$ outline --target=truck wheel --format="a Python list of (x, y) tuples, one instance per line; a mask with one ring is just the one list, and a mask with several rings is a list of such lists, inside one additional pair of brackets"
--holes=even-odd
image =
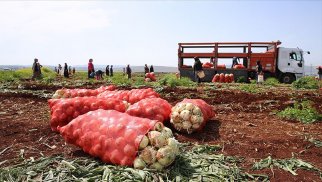
[(256, 72), (252, 71), (250, 72), (248, 72), (248, 77), (252, 79), (255, 79), (256, 77)]
[(294, 74), (288, 73), (284, 73), (286, 74), (281, 75), (281, 77), (280, 81), (283, 83), (290, 84), (294, 81), (295, 81), (296, 78), (295, 78)]

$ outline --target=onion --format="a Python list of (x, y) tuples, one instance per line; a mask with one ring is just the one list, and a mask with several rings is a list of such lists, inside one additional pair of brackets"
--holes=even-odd
[(159, 148), (165, 145), (166, 145), (166, 139), (163, 135), (162, 136), (160, 132), (156, 131), (150, 131), (148, 134), (149, 140), (151, 144), (152, 145)]
[(165, 138), (166, 139), (174, 137), (173, 136), (172, 130), (166, 127), (165, 126), (161, 132), (161, 136), (162, 134)]
[(143, 149), (143, 148), (147, 147), (148, 143), (149, 145), (149, 140), (147, 136), (144, 135), (140, 143), (139, 148), (139, 149)]
[(202, 112), (199, 107), (195, 107), (193, 110), (193, 114), (202, 116)]
[(175, 159), (176, 154), (175, 151), (173, 151), (171, 147), (167, 146), (166, 147), (160, 148), (157, 152), (156, 157), (158, 161), (161, 165), (166, 166), (170, 165)]
[(186, 121), (182, 122), (182, 128), (186, 130), (190, 129), (192, 126), (192, 125), (189, 121)]
[(123, 101), (124, 106), (125, 104), (126, 109), (128, 109), (131, 104), (126, 101)]
[(180, 112), (184, 110), (185, 109), (185, 105), (187, 104), (180, 104), (176, 106), (175, 107), (178, 113), (179, 112)]
[(56, 99), (61, 98), (64, 93), (64, 90), (57, 90), (52, 97), (52, 98)]
[(176, 129), (180, 131), (183, 127), (183, 125), (180, 121), (178, 124), (177, 122), (174, 126)]
[(174, 111), (171, 113), (171, 119), (175, 120), (179, 120), (180, 115), (179, 114), (178, 112)]
[(137, 157), (134, 161), (134, 168), (139, 169), (144, 169), (146, 166), (145, 162), (140, 158)]
[(191, 111), (193, 110), (195, 106), (192, 104), (191, 103), (187, 103), (185, 109)]
[(202, 116), (194, 115), (191, 117), (191, 122), (194, 124), (198, 124), (202, 123), (203, 119), (203, 117)]
[(180, 117), (184, 120), (190, 120), (191, 114), (190, 115), (190, 111), (186, 110), (183, 110), (182, 112), (181, 110)]
[(139, 154), (139, 158), (140, 158), (147, 164), (151, 164), (155, 162), (156, 160), (156, 152), (157, 154), (156, 150), (155, 150), (151, 147), (149, 146), (147, 147), (142, 150), (140, 156)]
[(158, 122), (154, 125), (153, 130), (158, 131), (162, 131), (162, 130), (164, 127), (163, 123), (159, 122)]
[(159, 171), (160, 171), (165, 167), (163, 166), (158, 162), (156, 162), (149, 166), (150, 168), (155, 169)]
[(200, 126), (200, 124), (193, 124), (192, 127), (194, 129), (198, 129)]
[(168, 144), (167, 147), (168, 145), (171, 149), (172, 147), (172, 149), (175, 153), (176, 154), (180, 153), (179, 152), (179, 143), (176, 139), (172, 138), (168, 138), (170, 139), (167, 139)]

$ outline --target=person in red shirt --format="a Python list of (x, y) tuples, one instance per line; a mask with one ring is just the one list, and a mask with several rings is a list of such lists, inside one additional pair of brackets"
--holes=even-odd
[(88, 68), (88, 78), (90, 78), (90, 74), (93, 72), (95, 72), (93, 62), (92, 64), (93, 60), (94, 59), (89, 59)]

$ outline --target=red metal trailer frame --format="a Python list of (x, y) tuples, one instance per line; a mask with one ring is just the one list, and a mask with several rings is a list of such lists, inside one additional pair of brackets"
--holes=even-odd
[[(247, 62), (244, 65), (248, 71), (254, 71), (256, 67), (256, 61), (260, 60), (263, 67), (263, 70), (271, 73), (275, 74), (276, 70), (277, 56), (278, 50), (277, 52), (278, 46), (282, 43), (279, 41), (274, 42), (224, 42), (202, 43), (179, 43), (178, 54), (178, 64), (179, 70), (183, 67), (184, 58), (192, 58), (196, 57), (203, 58), (210, 58), (214, 64), (214, 68), (211, 69), (217, 69), (218, 62), (218, 58), (231, 58), (235, 57), (244, 59)], [(190, 53), (184, 52), (185, 48), (212, 48), (213, 50), (212, 52), (200, 53), (202, 52), (196, 53)], [(219, 48), (243, 48), (243, 52), (239, 53), (229, 52), (230, 53), (222, 52), (218, 52)], [(253, 53), (251, 48), (266, 48), (266, 52), (258, 53)]]

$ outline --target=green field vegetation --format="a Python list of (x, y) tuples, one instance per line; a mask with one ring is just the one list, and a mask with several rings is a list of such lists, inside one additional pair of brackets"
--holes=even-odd
[(320, 82), (313, 77), (309, 76), (306, 77), (303, 77), (297, 80), (292, 83), (292, 87), (296, 89), (318, 89), (319, 87), (319, 83), (321, 87), (321, 80)]
[(270, 78), (268, 78), (264, 81), (264, 85), (272, 86), (276, 86), (281, 83), (278, 81), (279, 80), (273, 77)]
[[(0, 82), (9, 82), (23, 80), (31, 79), (32, 75), (32, 69), (30, 68), (23, 68), (25, 69), (21, 69), (14, 71), (0, 71)], [(43, 75), (39, 78), (38, 78), (39, 80), (44, 79), (53, 79), (56, 77), (56, 73), (52, 70), (50, 68), (45, 67), (41, 68), (42, 74)]]
[(254, 84), (243, 84), (241, 85), (237, 88), (245, 92), (253, 93), (257, 93), (259, 92), (258, 85)]
[[(175, 86), (191, 87), (196, 86), (196, 83), (192, 81), (188, 78), (177, 79), (175, 75), (171, 73), (161, 74), (156, 73), (157, 81), (155, 82), (147, 82), (144, 80), (145, 78), (143, 73), (136, 73), (132, 74), (132, 78), (128, 80), (127, 76), (120, 72), (114, 72), (113, 77), (108, 77), (104, 75), (103, 80), (89, 79), (88, 80), (87, 71), (77, 71), (74, 75), (70, 75), (70, 78), (65, 78), (57, 74), (52, 70), (48, 68), (42, 68), (42, 76), (35, 81), (40, 82), (46, 84), (52, 84), (54, 83), (63, 85), (68, 85), (68, 82), (77, 86), (88, 83), (96, 83), (94, 82), (103, 83), (107, 83), (114, 84), (120, 86), (131, 86), (135, 87), (144, 86), (148, 86), (155, 87), (162, 86), (177, 87)], [(0, 82), (4, 83), (7, 82), (16, 82), (28, 80), (31, 80), (32, 72), (31, 68), (24, 68), (26, 69), (21, 69), (14, 71), (0, 71)]]
[[(57, 74), (52, 70), (43, 66), (42, 71), (42, 76), (34, 81), (36, 83), (60, 86), (79, 87), (83, 85), (100, 84), (114, 84), (118, 86), (123, 86), (140, 87), (144, 86), (155, 87), (183, 87), (194, 88), (198, 86), (197, 82), (192, 81), (188, 78), (182, 77), (181, 79), (177, 79), (174, 73), (156, 73), (157, 82), (146, 82), (144, 79), (144, 73), (132, 73), (132, 79), (127, 79), (127, 76), (120, 72), (114, 72), (114, 76), (112, 77), (103, 76), (103, 80), (89, 79), (87, 77), (87, 71), (77, 71), (74, 75), (70, 75), (70, 78), (65, 78)], [(231, 84), (221, 83), (219, 89), (238, 89), (246, 92), (253, 93), (259, 93), (267, 88), (283, 86), (284, 87), (291, 87), (291, 86), (295, 89), (317, 89), (322, 86), (322, 81), (315, 80), (313, 77), (304, 77), (296, 81), (291, 85), (286, 84), (282, 84), (275, 78), (267, 78), (263, 84), (257, 85), (255, 80), (251, 80), (250, 83), (246, 83), (247, 81), (245, 77), (239, 77), (236, 82)], [(14, 71), (0, 71), (0, 83), (20, 83), (31, 80), (32, 74), (31, 68), (25, 68)], [(217, 88), (216, 84), (210, 83), (203, 83), (202, 86), (212, 88)]]
[(36, 160), (32, 158), (28, 159), (21, 158), (22, 162), (18, 165), (2, 168), (0, 170), (0, 181), (228, 181), (251, 181), (268, 181), (268, 176), (260, 174), (250, 174), (245, 172), (238, 166), (242, 162), (242, 159), (230, 156), (225, 156), (222, 154), (215, 154), (216, 150), (221, 148), (218, 146), (197, 146), (183, 146), (179, 155), (171, 166), (163, 171), (158, 171), (151, 169), (145, 169), (141, 170), (125, 167), (105, 164), (98, 160), (88, 157), (81, 157), (74, 159), (65, 159), (60, 156), (46, 157), (42, 157)]
[(277, 114), (280, 117), (292, 120), (296, 120), (307, 124), (317, 122), (322, 120), (322, 116), (316, 109), (312, 107), (311, 102), (307, 101), (305, 101), (301, 103), (296, 102), (294, 105), (294, 107), (289, 107), (282, 111)]
[(180, 86), (193, 87), (197, 85), (197, 83), (192, 81), (188, 78), (182, 77), (181, 79), (177, 79), (175, 75), (173, 74), (166, 74), (168, 75), (164, 75), (164, 77), (160, 78), (158, 82), (160, 86), (166, 86), (173, 87)]

